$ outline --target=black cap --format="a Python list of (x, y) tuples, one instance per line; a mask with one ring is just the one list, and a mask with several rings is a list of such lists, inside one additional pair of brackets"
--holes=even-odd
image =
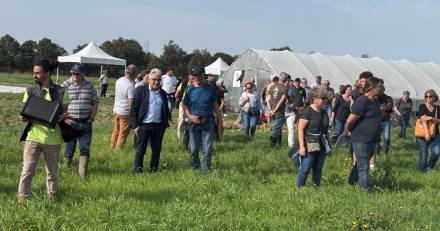
[(85, 66), (81, 64), (76, 64), (72, 66), (70, 73), (80, 74), (84, 74), (85, 72)]
[(196, 67), (192, 68), (190, 74), (194, 76), (203, 76), (205, 74), (205, 70), (204, 67), (198, 66), (200, 67)]

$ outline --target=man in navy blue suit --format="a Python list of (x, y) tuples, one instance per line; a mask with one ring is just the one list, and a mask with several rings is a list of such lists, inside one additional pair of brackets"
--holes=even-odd
[(136, 149), (136, 153), (134, 161), (134, 169), (135, 173), (142, 173), (144, 156), (149, 142), (152, 150), (152, 153), (150, 165), (150, 172), (156, 172), (158, 169), (163, 138), (166, 128), (169, 127), (169, 122), (171, 119), (170, 111), (167, 105), (167, 93), (160, 87), (161, 77), (161, 71), (155, 67), (149, 74), (148, 85), (140, 86), (135, 90), (131, 112), (131, 126), (134, 132), (137, 136)]

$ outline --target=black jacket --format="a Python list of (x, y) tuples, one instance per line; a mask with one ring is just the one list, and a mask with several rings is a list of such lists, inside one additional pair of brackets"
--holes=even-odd
[[(141, 86), (135, 89), (135, 91), (133, 99), (133, 103), (130, 114), (131, 118), (131, 128), (135, 128), (139, 126), (144, 118), (148, 114), (149, 106), (149, 92), (150, 94), (149, 85), (144, 85), (146, 86)], [(167, 93), (162, 89), (160, 89), (160, 93), (162, 100), (161, 120), (161, 124), (165, 127), (169, 127), (169, 122), (171, 119), (171, 114), (168, 107), (168, 102)]]

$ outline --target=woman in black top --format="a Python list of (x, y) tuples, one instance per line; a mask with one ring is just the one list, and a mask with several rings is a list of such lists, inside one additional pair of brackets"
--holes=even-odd
[(310, 93), (311, 101), (312, 103), (301, 112), (300, 118), (298, 124), (298, 139), (300, 147), (299, 152), (302, 158), (302, 162), (298, 172), (296, 185), (298, 189), (305, 185), (310, 170), (313, 169), (313, 173), (312, 180), (315, 186), (319, 186), (320, 184), (322, 169), (326, 155), (330, 150), (326, 136), (327, 136), (327, 132), (329, 119), (326, 112), (320, 108), (326, 98), (326, 94), (320, 88), (315, 88)]
[(337, 139), (343, 132), (345, 124), (347, 119), (350, 114), (350, 109), (352, 102), (352, 88), (350, 85), (346, 85), (342, 87), (342, 88), (339, 95), (335, 98), (332, 109), (333, 109), (331, 115), (330, 121), (330, 125), (333, 125), (333, 135), (331, 140), (333, 144), (334, 143), (335, 143)]
[[(422, 122), (425, 128), (425, 137), (416, 137), (419, 149), (419, 170), (422, 172), (433, 168), (439, 157), (440, 153), (440, 138), (438, 126), (440, 122), (440, 107), (433, 104), (439, 100), (437, 93), (431, 89), (425, 92), (425, 103), (420, 105), (418, 111), (417, 116)], [(433, 137), (429, 134), (428, 127), (430, 123), (435, 123), (435, 129)], [(428, 153), (428, 147), (431, 146), (432, 153), (430, 159), (427, 165)]]
[[(353, 104), (352, 111), (347, 120), (346, 125), (348, 132), (348, 137), (350, 135), (354, 153), (356, 158), (356, 163), (353, 167), (352, 172), (350, 175), (349, 183), (353, 184), (358, 179), (362, 189), (370, 193), (372, 190), (369, 181), (368, 173), (369, 169), (369, 161), (375, 151), (375, 147), (380, 138), (380, 129), (382, 118), (378, 102), (374, 99), (377, 96), (382, 85), (380, 79), (373, 77), (366, 80), (365, 85), (360, 90), (361, 95)], [(357, 171), (357, 179), (350, 178), (356, 176)]]

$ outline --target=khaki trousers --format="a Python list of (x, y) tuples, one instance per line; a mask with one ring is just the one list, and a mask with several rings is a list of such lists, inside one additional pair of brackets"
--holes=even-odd
[(112, 114), (114, 126), (111, 138), (110, 144), (110, 148), (113, 148), (120, 149), (124, 148), (125, 143), (130, 131), (130, 116), (125, 116), (114, 113)]
[(33, 141), (26, 141), (25, 143), (23, 155), (23, 167), (18, 190), (18, 196), (29, 197), (31, 194), (31, 189), (32, 179), (35, 174), (36, 170), (37, 163), (40, 153), (43, 152), (45, 161), (46, 177), (46, 186), (48, 195), (52, 196), (57, 194), (58, 188), (58, 179), (59, 177), (58, 170), (59, 152), (60, 154), (61, 145), (49, 145), (43, 144)]

